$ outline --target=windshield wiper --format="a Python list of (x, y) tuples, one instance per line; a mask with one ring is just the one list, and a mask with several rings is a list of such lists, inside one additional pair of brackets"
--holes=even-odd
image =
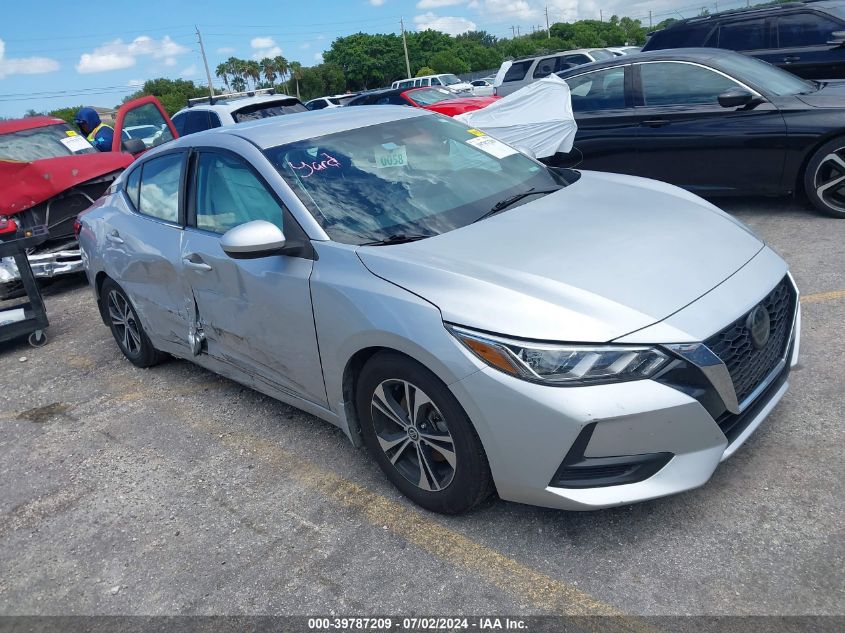
[(404, 234), (400, 233), (398, 234), (391, 235), (381, 240), (366, 242), (359, 245), (362, 246), (377, 246), (397, 244), (411, 242), (432, 237), (432, 235), (410, 234)]
[(519, 201), (529, 196), (538, 195), (543, 195), (553, 193), (559, 190), (561, 188), (538, 190), (533, 187), (525, 191), (514, 195), (498, 202), (487, 212), (473, 222), (473, 223), (478, 222), (500, 212)]

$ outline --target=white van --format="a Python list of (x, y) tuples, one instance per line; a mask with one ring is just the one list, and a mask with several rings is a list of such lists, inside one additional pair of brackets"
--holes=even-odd
[(614, 54), (606, 49), (578, 49), (562, 52), (503, 61), (494, 81), (494, 95), (504, 96), (553, 73), (591, 62), (615, 58)]
[(472, 93), (473, 86), (469, 83), (463, 81), (453, 74), (440, 74), (436, 75), (430, 75), (408, 79), (394, 81), (391, 86), (392, 89), (401, 88), (426, 87), (430, 86), (443, 87), (455, 93)]

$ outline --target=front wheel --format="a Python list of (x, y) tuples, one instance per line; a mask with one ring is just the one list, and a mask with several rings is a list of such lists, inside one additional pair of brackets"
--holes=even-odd
[(826, 214), (836, 218), (845, 219), (845, 138), (837, 138), (820, 147), (811, 158), (804, 173), (804, 186), (806, 194), (815, 207)]
[(458, 514), (471, 510), (492, 492), (492, 480), (483, 447), (468, 417), (449, 389), (430, 371), (405, 356), (387, 352), (377, 354), (368, 361), (359, 377), (356, 395), (356, 405), (364, 439), (369, 451), (388, 478), (400, 491), (416, 503), (429, 510), (447, 514)]

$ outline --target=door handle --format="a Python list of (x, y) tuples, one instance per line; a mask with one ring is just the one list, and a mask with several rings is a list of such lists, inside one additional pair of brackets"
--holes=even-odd
[(641, 125), (654, 128), (668, 125), (671, 122), (667, 120), (646, 120), (641, 123)]
[(114, 243), (119, 244), (123, 244), (124, 240), (120, 237), (118, 232), (119, 231), (115, 230), (106, 236), (107, 240)]
[(787, 56), (783, 58), (783, 62), (787, 63), (800, 61), (801, 57), (799, 56)]
[(186, 268), (199, 271), (211, 271), (213, 267), (203, 262), (196, 262), (192, 260), (188, 257), (184, 257), (182, 261)]

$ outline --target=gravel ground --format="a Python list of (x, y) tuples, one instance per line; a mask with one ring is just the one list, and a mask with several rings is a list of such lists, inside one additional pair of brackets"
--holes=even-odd
[(364, 452), (352, 448), (340, 431), (317, 419), (187, 363), (173, 360), (151, 370), (138, 370), (124, 360), (98, 316), (91, 293), (80, 278), (55, 283), (46, 293), (51, 323), (48, 346), (34, 350), (22, 342), (0, 346), (0, 614), (208, 614), (541, 613), (710, 614), (845, 614), (843, 445), (845, 343), (840, 331), (845, 318), (845, 290), (845, 222), (824, 218), (793, 201), (727, 200), (719, 203), (749, 224), (789, 261), (804, 296), (813, 295), (803, 308), (802, 364), (792, 375), (790, 392), (754, 437), (701, 488), (683, 495), (628, 507), (590, 513), (568, 513), (491, 500), (469, 516), (447, 518), (420, 511), (395, 492)]

